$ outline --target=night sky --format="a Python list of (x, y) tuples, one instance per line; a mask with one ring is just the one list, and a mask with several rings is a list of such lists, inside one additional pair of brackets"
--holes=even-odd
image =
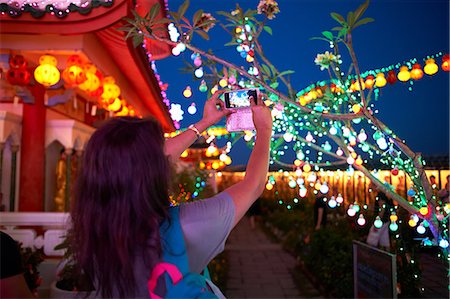
[[(449, 0), (372, 0), (364, 16), (374, 18), (374, 22), (359, 27), (353, 32), (354, 46), (362, 72), (392, 65), (415, 58), (423, 65), (422, 59), (440, 52), (449, 53)], [(314, 64), (315, 55), (331, 50), (326, 42), (309, 38), (321, 35), (321, 31), (328, 30), (338, 25), (330, 16), (331, 11), (346, 15), (348, 11), (356, 9), (364, 1), (326, 0), (282, 0), (278, 1), (281, 12), (267, 24), (273, 29), (273, 36), (263, 33), (260, 39), (267, 56), (279, 70), (294, 70), (291, 80), (293, 87), (300, 90), (315, 82), (328, 79), (327, 73)], [(381, 88), (381, 95), (375, 107), (379, 110), (378, 117), (400, 136), (415, 151), (430, 155), (449, 155), (449, 74), (440, 70), (441, 58), (438, 58), (439, 72), (432, 76), (426, 75), (412, 85), (412, 91), (408, 91), (409, 83), (398, 82)], [(194, 80), (193, 75), (180, 72), (185, 61), (192, 62), (190, 58), (191, 53), (187, 51), (178, 57), (171, 56), (156, 63), (162, 82), (170, 84), (167, 92), (170, 102), (181, 104), (184, 111), (184, 118), (181, 122), (182, 129), (200, 119), (206, 94), (198, 91), (200, 80)], [(198, 36), (194, 38), (194, 43), (205, 50), (211, 49), (219, 56), (248, 68), (248, 63), (232, 48), (223, 45), (231, 39), (217, 24), (210, 32), (210, 41), (205, 41)], [(220, 10), (229, 11), (234, 10), (236, 1), (200, 0), (192, 0), (187, 15), (191, 18), (194, 12), (199, 9), (213, 13)], [(245, 163), (250, 151), (242, 140), (233, 146), (230, 155), (234, 165)], [(246, 0), (238, 4), (245, 9), (257, 7), (258, 1)], [(187, 85), (191, 86), (194, 95), (188, 100), (181, 93)], [(191, 115), (186, 110), (193, 101), (198, 109), (197, 114)], [(176, 10), (183, 1), (169, 1), (169, 9)], [(343, 56), (344, 64), (349, 61)]]

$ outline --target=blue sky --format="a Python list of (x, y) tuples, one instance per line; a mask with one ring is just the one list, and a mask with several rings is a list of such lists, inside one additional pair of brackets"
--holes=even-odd
[[(449, 53), (449, 0), (372, 0), (364, 16), (374, 18), (375, 21), (354, 30), (354, 46), (362, 71), (379, 68), (416, 58), (422, 63), (422, 58), (440, 52)], [(268, 24), (273, 30), (273, 36), (265, 34), (261, 39), (266, 55), (279, 70), (294, 70), (295, 74), (291, 76), (292, 85), (299, 90), (317, 81), (328, 79), (326, 72), (320, 70), (314, 63), (315, 56), (330, 49), (325, 42), (310, 39), (325, 30), (329, 30), (338, 24), (330, 16), (331, 11), (346, 15), (348, 11), (356, 9), (364, 1), (328, 0), (280, 0), (279, 5), (281, 12)], [(414, 83), (412, 92), (408, 90), (409, 84), (400, 82), (382, 87), (380, 99), (375, 104), (379, 111), (378, 117), (405, 140), (414, 151), (426, 154), (440, 155), (449, 153), (449, 74), (441, 70), (432, 77), (426, 75)], [(198, 92), (199, 81), (193, 81), (193, 76), (179, 71), (184, 65), (183, 60), (190, 61), (190, 52), (176, 57), (170, 57), (156, 62), (157, 68), (163, 82), (170, 84), (167, 93), (171, 102), (181, 104), (185, 114), (181, 125), (183, 129), (201, 118), (203, 104), (206, 99), (205, 93)], [(217, 55), (244, 66), (248, 65), (233, 48), (223, 46), (231, 38), (217, 25), (210, 32), (210, 41), (206, 42), (198, 37), (193, 42), (204, 49), (212, 49)], [(198, 9), (213, 13), (220, 10), (232, 11), (237, 3), (244, 8), (256, 8), (259, 1), (249, 0), (242, 1), (192, 0), (187, 15), (191, 16)], [(230, 154), (233, 160), (233, 165), (245, 163), (250, 151), (242, 141), (233, 147)], [(187, 85), (192, 87), (193, 95), (189, 100), (183, 97), (182, 92)], [(193, 101), (199, 111), (193, 115), (188, 114), (187, 109)], [(169, 1), (169, 8), (175, 11), (183, 1)], [(441, 59), (436, 61), (440, 65)]]

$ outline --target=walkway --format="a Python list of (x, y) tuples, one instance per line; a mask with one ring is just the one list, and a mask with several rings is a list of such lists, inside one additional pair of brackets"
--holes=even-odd
[(296, 262), (295, 258), (283, 250), (279, 244), (271, 242), (265, 234), (258, 228), (251, 230), (248, 218), (244, 217), (233, 230), (226, 244), (225, 249), (229, 263), (229, 267), (227, 285), (227, 289), (224, 293), (227, 298), (321, 298), (319, 293), (302, 273), (297, 280), (301, 282), (296, 285), (292, 277)]

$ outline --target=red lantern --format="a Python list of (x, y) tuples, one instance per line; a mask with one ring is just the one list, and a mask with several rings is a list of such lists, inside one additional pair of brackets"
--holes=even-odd
[(69, 66), (63, 71), (62, 75), (63, 79), (67, 84), (71, 86), (75, 86), (81, 84), (86, 81), (87, 78), (85, 73), (83, 69), (80, 65), (71, 65), (73, 66)]
[(387, 79), (386, 79), (389, 84), (393, 84), (397, 81), (397, 77), (394, 70), (390, 70), (387, 75)]
[(66, 63), (68, 68), (70, 66), (76, 65), (80, 66), (83, 65), (83, 61), (80, 57), (79, 55), (73, 55), (69, 56)]
[(423, 73), (421, 65), (417, 63), (415, 63), (412, 67), (412, 69), (410, 73), (412, 79), (417, 80), (421, 79), (423, 77)]
[(31, 76), (31, 74), (25, 69), (11, 69), (7, 71), (6, 76), (7, 79), (10, 84), (15, 85), (26, 85), (30, 82)]
[(26, 85), (30, 82), (31, 76), (30, 72), (28, 72), (27, 67), (27, 62), (23, 56), (21, 55), (13, 55), (15, 56), (10, 56), (9, 61), (10, 68), (6, 73), (6, 78), (9, 83), (13, 85)]
[(15, 56), (10, 56), (9, 60), (9, 64), (11, 68), (14, 68), (23, 69), (27, 67), (27, 62), (23, 56), (21, 55), (13, 55)]
[(442, 61), (442, 69), (443, 71), (447, 71), (448, 73), (449, 69), (449, 62), (450, 58), (449, 54), (447, 54), (443, 56)]
[(396, 167), (393, 167), (395, 168), (391, 170), (391, 174), (394, 176), (397, 176), (399, 172), (397, 165)]

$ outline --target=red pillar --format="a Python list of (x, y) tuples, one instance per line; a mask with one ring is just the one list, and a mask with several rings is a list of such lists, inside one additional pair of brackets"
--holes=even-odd
[(44, 211), (45, 175), (45, 139), (46, 117), (46, 109), (44, 102), (45, 88), (41, 85), (36, 83), (36, 85), (28, 87), (35, 100), (35, 104), (23, 104), (22, 134), (21, 151), (19, 189), (19, 211)]

